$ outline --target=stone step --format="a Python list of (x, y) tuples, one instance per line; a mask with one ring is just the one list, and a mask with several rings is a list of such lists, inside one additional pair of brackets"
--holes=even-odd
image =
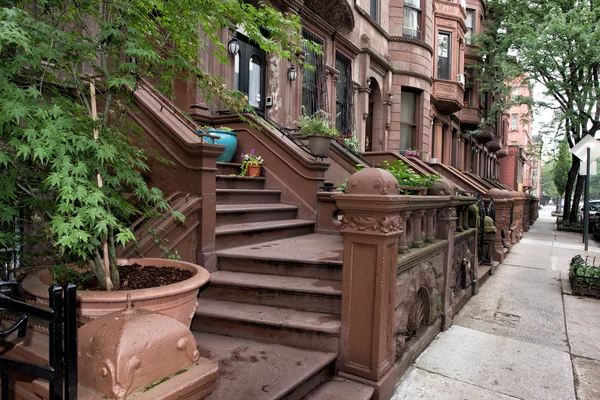
[(268, 190), (246, 189), (216, 189), (217, 199), (217, 204), (253, 204), (276, 203), (280, 203), (281, 194), (281, 190)]
[(231, 163), (217, 162), (217, 175), (228, 175), (233, 174), (235, 175), (240, 174), (241, 170), (241, 163)]
[(355, 382), (341, 378), (336, 377), (331, 380), (324, 383), (310, 393), (304, 400), (370, 400), (374, 393), (374, 388)]
[(217, 361), (219, 365), (219, 376), (216, 389), (208, 399), (213, 400), (234, 400), (238, 399), (259, 400), (274, 400), (279, 399), (300, 400), (323, 382), (328, 380), (333, 375), (337, 356), (337, 352), (321, 352), (267, 343), (200, 332), (193, 332), (201, 356)]
[(323, 280), (308, 278), (291, 277), (227, 271), (217, 271), (211, 274), (211, 283), (208, 289), (203, 292), (203, 297), (229, 301), (236, 301), (244, 303), (266, 305), (276, 307), (286, 307), (304, 311), (309, 311), (322, 313), (341, 314), (341, 293), (342, 285), (340, 281)]
[[(276, 275), (290, 277), (299, 277), (339, 281), (342, 281), (342, 267), (343, 263), (340, 261), (304, 262), (296, 260), (289, 260), (278, 258), (247, 256), (240, 255), (233, 253), (229, 253), (230, 248), (217, 252), (219, 270), (228, 271)], [(265, 247), (265, 251), (269, 250)]]
[(264, 189), (266, 178), (262, 177), (254, 177), (231, 175), (216, 175), (216, 188), (219, 189)]
[(298, 219), (290, 219), (286, 220), (242, 223), (235, 223), (218, 226), (215, 231), (215, 244), (217, 249), (223, 249), (238, 246), (253, 244), (281, 238), (288, 238), (312, 233), (314, 226), (314, 221)]
[(211, 299), (206, 299), (201, 296), (192, 325), (192, 330), (242, 338), (257, 340), (322, 351), (338, 352), (339, 334), (341, 321), (339, 316), (331, 314), (302, 311), (291, 309)]
[(217, 204), (216, 211), (217, 216), (216, 221), (218, 226), (234, 223), (241, 223), (258, 222), (291, 219), (295, 219), (297, 216), (298, 207), (294, 205), (290, 205), (281, 203), (268, 203), (264, 204)]

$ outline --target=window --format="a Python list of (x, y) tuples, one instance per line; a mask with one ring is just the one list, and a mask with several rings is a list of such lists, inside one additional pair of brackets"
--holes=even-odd
[(467, 30), (465, 37), (467, 44), (472, 44), (473, 42), (473, 36), (475, 32), (475, 21), (476, 11), (472, 9), (468, 9), (466, 10), (467, 16), (466, 22)]
[(252, 107), (259, 108), (262, 100), (261, 97), (261, 89), (260, 89), (262, 73), (263, 75), (261, 62), (259, 58), (255, 56), (252, 56), (249, 61), (249, 77), (248, 98), (248, 102)]
[(370, 11), (369, 15), (376, 21), (379, 22), (379, 0), (370, 0)]
[(401, 116), (400, 139), (400, 150), (413, 149), (417, 128), (418, 93), (402, 90), (401, 95)]
[(351, 61), (347, 58), (338, 53), (336, 55), (336, 68), (339, 72), (338, 79), (336, 85), (336, 127), (342, 136), (347, 136), (352, 134), (351, 121), (352, 123), (352, 101), (351, 78)]
[(519, 87), (520, 86), (516, 85), (512, 88), (512, 97), (514, 97), (519, 95)]
[(518, 128), (518, 114), (512, 114), (511, 117), (511, 130), (517, 130)]
[(438, 61), (438, 73), (437, 75), (438, 79), (450, 80), (450, 71), (451, 67), (450, 63), (451, 53), (451, 44), (450, 40), (451, 36), (450, 33), (442, 32), (438, 32), (438, 47), (437, 51)]
[[(322, 93), (321, 88), (321, 82), (324, 65), (323, 57), (305, 47), (305, 63), (314, 67), (312, 69), (304, 68), (303, 70), (302, 85), (302, 104), (307, 115), (311, 115), (319, 109), (321, 105), (321, 97)], [(323, 45), (323, 41), (307, 31), (303, 31), (303, 38)]]
[(403, 36), (406, 37), (420, 39), (421, 37), (421, 0), (404, 0), (404, 8), (403, 31)]

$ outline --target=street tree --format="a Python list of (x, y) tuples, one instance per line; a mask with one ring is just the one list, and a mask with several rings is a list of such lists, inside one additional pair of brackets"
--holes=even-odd
[(564, 195), (565, 202), (563, 215), (563, 219), (566, 211), (567, 198), (571, 198), (571, 192), (567, 191), (567, 183), (572, 160), (567, 142), (564, 139), (559, 145), (559, 147), (556, 161), (555, 161), (552, 173), (553, 173), (553, 181), (560, 200)]
[[(600, 127), (600, 81), (599, 77), (600, 49), (597, 45), (600, 41), (600, 0), (550, 0), (544, 1), (490, 0), (488, 4), (490, 17), (486, 22), (486, 31), (478, 38), (482, 54), (487, 62), (481, 74), (483, 89), (492, 91), (497, 94), (494, 117), (498, 115), (508, 107), (524, 99), (509, 97), (506, 83), (521, 79), (539, 83), (545, 88), (545, 95), (552, 99), (554, 103), (542, 105), (554, 108), (555, 124), (561, 123), (568, 147), (572, 147), (587, 134), (594, 136)], [(577, 220), (580, 197), (583, 189), (583, 178), (578, 177), (580, 160), (573, 156), (564, 191), (570, 194), (574, 188), (573, 204), (570, 196), (566, 196), (564, 218), (573, 221)]]

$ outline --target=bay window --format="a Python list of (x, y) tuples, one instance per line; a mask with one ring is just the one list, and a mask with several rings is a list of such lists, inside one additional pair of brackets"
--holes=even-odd
[(437, 53), (438, 59), (438, 69), (437, 78), (440, 79), (449, 80), (450, 78), (451, 62), (450, 64), (451, 56), (451, 34), (446, 32), (439, 32), (438, 35)]

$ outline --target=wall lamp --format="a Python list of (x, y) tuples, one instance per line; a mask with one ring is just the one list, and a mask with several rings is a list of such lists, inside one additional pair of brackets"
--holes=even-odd
[(288, 74), (288, 79), (293, 82), (294, 81), (296, 81), (298, 74), (296, 70), (294, 65), (292, 65), (288, 70), (287, 76)]
[(391, 102), (393, 99), (393, 94), (390, 92), (388, 92), (389, 101)]
[(240, 46), (237, 39), (234, 37), (228, 41), (228, 50), (230, 54), (234, 56), (238, 54), (240, 50)]

